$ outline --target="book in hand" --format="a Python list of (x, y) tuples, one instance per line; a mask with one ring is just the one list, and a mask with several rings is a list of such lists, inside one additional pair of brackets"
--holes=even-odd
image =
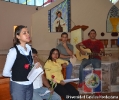
[(43, 74), (43, 71), (42, 66), (39, 66), (39, 68), (35, 68), (37, 67), (37, 63), (36, 63), (29, 73), (27, 77), (28, 80), (32, 82), (37, 78), (37, 76), (41, 74), (42, 72)]
[(64, 81), (65, 83), (72, 82), (79, 81), (79, 78), (75, 78), (73, 79), (65, 79)]

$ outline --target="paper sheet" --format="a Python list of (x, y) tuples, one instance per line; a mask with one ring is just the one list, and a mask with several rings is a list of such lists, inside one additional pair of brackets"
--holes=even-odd
[(74, 66), (76, 62), (77, 58), (73, 55), (72, 59), (71, 57), (70, 60), (71, 64)]
[(42, 94), (38, 94), (41, 96), (43, 96), (49, 93), (50, 91), (51, 90), (46, 90), (46, 92)]
[(65, 79), (64, 82), (66, 83), (70, 82), (79, 81), (79, 78), (75, 78), (73, 79)]
[(28, 80), (32, 82), (37, 78), (37, 76), (41, 74), (42, 72), (43, 74), (43, 70), (41, 66), (39, 68), (35, 68), (37, 67), (37, 62), (29, 73), (27, 77)]

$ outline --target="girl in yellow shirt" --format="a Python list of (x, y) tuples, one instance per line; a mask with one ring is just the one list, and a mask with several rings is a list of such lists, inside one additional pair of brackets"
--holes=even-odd
[[(54, 75), (55, 77), (55, 81), (57, 82), (57, 86), (55, 87), (54, 91), (61, 96), (66, 100), (79, 100), (79, 98), (75, 98), (78, 97), (79, 93), (70, 83), (66, 83), (62, 80), (64, 80), (61, 70), (62, 70), (62, 66), (64, 66), (64, 67), (68, 65), (69, 64), (68, 61), (67, 61), (60, 59), (59, 60), (60, 55), (59, 50), (55, 48), (53, 48), (50, 52), (48, 59), (45, 64), (44, 66), (46, 75), (46, 77), (50, 82), (52, 78), (51, 76)], [(68, 97), (68, 96), (72, 96), (72, 98), (72, 99)], [(73, 96), (75, 96), (75, 97), (74, 99)]]

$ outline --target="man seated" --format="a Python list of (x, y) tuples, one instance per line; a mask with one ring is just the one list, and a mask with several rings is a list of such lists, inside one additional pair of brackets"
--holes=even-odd
[(96, 37), (96, 31), (93, 29), (88, 33), (89, 39), (82, 41), (82, 42), (77, 44), (76, 47), (81, 53), (83, 55), (85, 55), (87, 53), (83, 51), (82, 50), (80, 47), (81, 46), (84, 48), (89, 48), (90, 49), (92, 53), (89, 57), (89, 59), (83, 59), (81, 65), (79, 69), (79, 77), (80, 81), (79, 88), (81, 88), (83, 84), (83, 78), (82, 80), (83, 74), (83, 67), (84, 69), (87, 65), (92, 64), (92, 65), (94, 69), (97, 68), (101, 68), (101, 57), (97, 54), (104, 53), (104, 47), (101, 41), (97, 40)]
[[(43, 73), (41, 74), (37, 77), (33, 83), (33, 89), (34, 87), (33, 94), (33, 99), (31, 100), (44, 100), (42, 99), (48, 100), (51, 94), (52, 94), (52, 96), (50, 100), (61, 100), (61, 98), (58, 94), (54, 92), (53, 88), (51, 88), (51, 87), (48, 82), (48, 81), (45, 77)], [(33, 48), (32, 47), (32, 52), (34, 63), (40, 62), (39, 61), (37, 54), (37, 50)], [(50, 90), (50, 93), (45, 94), (47, 95), (41, 96), (38, 94), (44, 94), (47, 90)], [(44, 85), (47, 87), (43, 87), (43, 83)]]
[(66, 79), (70, 79), (72, 74), (72, 67), (73, 67), (70, 61), (70, 58), (73, 57), (73, 44), (72, 46), (69, 42), (68, 44), (68, 34), (65, 32), (64, 31), (61, 35), (61, 43), (59, 45), (58, 44), (56, 48), (59, 50), (60, 54), (60, 59), (62, 59), (68, 61), (69, 63), (66, 68)]

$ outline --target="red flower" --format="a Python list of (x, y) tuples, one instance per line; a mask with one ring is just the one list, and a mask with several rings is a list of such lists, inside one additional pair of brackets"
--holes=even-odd
[(24, 67), (26, 69), (28, 69), (30, 64), (25, 64)]
[(54, 75), (50, 76), (52, 77), (53, 80), (55, 76)]

